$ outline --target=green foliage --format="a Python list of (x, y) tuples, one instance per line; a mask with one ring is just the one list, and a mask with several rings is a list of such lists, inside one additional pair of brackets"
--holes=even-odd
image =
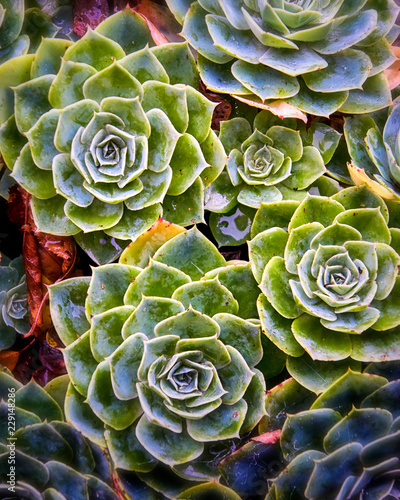
[(0, 495), (9, 498), (37, 499), (88, 500), (94, 498), (103, 498), (107, 500), (118, 500), (117, 494), (105, 483), (110, 482), (110, 470), (104, 451), (92, 444), (68, 423), (64, 421), (62, 408), (68, 383), (68, 376), (58, 377), (43, 388), (33, 381), (24, 386), (15, 380), (7, 370), (0, 372), (0, 420), (2, 430), (0, 436)]
[(305, 350), (314, 361), (338, 361), (350, 357), (363, 362), (400, 359), (398, 336), (400, 317), (397, 298), (400, 281), (398, 274), (400, 259), (396, 242), (396, 228), (389, 230), (388, 224), (399, 224), (395, 212), (390, 212), (380, 197), (363, 187), (342, 190), (331, 198), (310, 195), (302, 202), (279, 202), (261, 205), (253, 224), (253, 238), (249, 244), (251, 266), (262, 291), (258, 303), (260, 317), (264, 332), (273, 343), (290, 356), (299, 357)]
[[(344, 498), (355, 500), (379, 494), (396, 497), (400, 483), (398, 474), (400, 433), (399, 428), (399, 403), (400, 379), (389, 381), (385, 377), (349, 371), (327, 388), (308, 408), (293, 404), (281, 427), (280, 446), (287, 467), (271, 482), (267, 499), (272, 500), (294, 496), (307, 499)], [(287, 385), (286, 396), (288, 403), (294, 396)]]
[(156, 222), (162, 213), (164, 201), (168, 220), (184, 226), (203, 220), (203, 190), (221, 171), (225, 162), (222, 145), (210, 127), (214, 105), (196, 90), (199, 80), (193, 57), (185, 43), (155, 47), (146, 23), (141, 16), (128, 9), (110, 17), (75, 43), (64, 40), (43, 38), (34, 57), (22, 56), (12, 60), (12, 67), (6, 64), (0, 66), (0, 76), (6, 86), (13, 86), (13, 92), (0, 104), (0, 150), (8, 167), (13, 170), (12, 177), (32, 195), (33, 216), (40, 231), (58, 235), (74, 235), (81, 246), (98, 263), (106, 263), (115, 259), (124, 244), (120, 241), (134, 239)]
[(24, 335), (30, 331), (29, 313), (25, 273), (22, 260), (22, 256), (10, 262), (5, 256), (2, 256), (0, 270), (0, 350), (7, 349), (13, 345), (18, 334)]
[(394, 1), (358, 0), (350, 4), (344, 0), (332, 1), (310, 0), (291, 1), (283, 0), (268, 0), (261, 2), (249, 0), (221, 0), (215, 1), (167, 0), (167, 4), (183, 27), (182, 34), (199, 53), (198, 60), (202, 79), (209, 89), (241, 96), (257, 102), (272, 103), (276, 100), (284, 100), (306, 112), (321, 116), (328, 116), (338, 109), (347, 113), (358, 113), (369, 112), (389, 106), (391, 99), (389, 87), (383, 72), (395, 60), (389, 46), (398, 34), (398, 28), (394, 25), (399, 10)]
[[(218, 470), (209, 455), (209, 451), (223, 450), (227, 440), (234, 440), (253, 429), (264, 414), (265, 384), (263, 375), (255, 367), (261, 360), (263, 354), (256, 311), (248, 299), (249, 295), (256, 297), (257, 283), (250, 278), (248, 266), (241, 263), (228, 265), (212, 244), (195, 228), (178, 234), (161, 245), (144, 268), (121, 264), (112, 264), (95, 268), (88, 289), (86, 278), (73, 278), (50, 287), (51, 312), (59, 336), (67, 346), (64, 351), (66, 366), (72, 383), (68, 390), (66, 406), (67, 419), (86, 436), (98, 443), (106, 442), (116, 467), (140, 473), (144, 481), (157, 481), (157, 473), (147, 474), (159, 464), (170, 466), (178, 475), (191, 481), (203, 481), (219, 478)], [(64, 303), (74, 296), (74, 314), (64, 307)], [(78, 301), (74, 291), (86, 287), (87, 295), (83, 290)], [(129, 261), (128, 249), (122, 258)], [(75, 332), (76, 340), (70, 335)]]
[[(221, 123), (220, 139), (228, 156), (227, 167), (205, 191), (205, 208), (217, 214), (210, 219), (211, 229), (219, 244), (242, 244), (249, 238), (251, 221), (254, 216), (254, 209), (260, 208), (260, 203), (271, 203), (283, 200), (301, 200), (305, 198), (308, 190), (314, 187), (318, 190), (321, 177), (326, 171), (325, 164), (332, 160), (340, 139), (340, 134), (328, 126), (316, 121), (307, 132), (304, 124), (300, 124), (294, 119), (281, 120), (268, 111), (262, 111), (256, 115), (253, 126), (244, 118), (238, 117)], [(337, 184), (330, 178), (324, 177), (325, 183), (333, 190), (332, 194), (338, 190)]]
[(400, 166), (399, 145), (400, 101), (396, 99), (382, 130), (375, 122), (371, 116), (365, 115), (346, 118), (344, 130), (348, 148), (352, 162), (349, 169), (355, 183), (365, 183), (373, 190), (386, 199), (400, 201)]

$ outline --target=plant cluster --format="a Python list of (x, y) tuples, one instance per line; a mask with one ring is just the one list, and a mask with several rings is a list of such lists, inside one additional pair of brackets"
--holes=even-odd
[[(144, 2), (94, 22), (80, 38), (83, 20), (72, 17), (69, 0), (0, 0), (0, 201), (23, 232), (22, 256), (11, 260), (0, 253), (0, 449), (0, 497), (45, 500), (199, 500), (205, 498), (228, 500), (334, 500), (394, 499), (400, 496), (400, 108), (398, 64), (392, 45), (400, 30), (395, 23), (399, 10), (393, 0), (166, 0), (167, 7)], [(9, 490), (10, 452), (15, 459), (15, 490)], [(6, 244), (0, 231), (0, 250), (10, 256), (21, 255)], [(185, 41), (176, 42), (180, 23)]]

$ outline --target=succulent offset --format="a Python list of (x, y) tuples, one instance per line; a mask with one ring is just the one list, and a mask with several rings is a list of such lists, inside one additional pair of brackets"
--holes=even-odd
[(335, 382), (314, 401), (308, 403), (296, 401), (295, 386), (290, 380), (285, 382), (281, 388), (277, 388), (288, 404), (294, 403), (283, 421), (279, 422), (279, 417), (272, 399), (266, 403), (272, 412), (264, 426), (266, 430), (283, 428), (280, 438), (280, 447), (287, 466), (276, 479), (271, 480), (267, 500), (274, 500), (292, 497), (317, 500), (325, 498), (355, 500), (367, 498), (397, 498), (400, 490), (400, 408), (399, 404), (400, 384), (399, 379), (389, 381), (384, 377), (367, 373), (359, 373), (350, 371)]
[(219, 0), (213, 3), (207, 0), (191, 1), (167, 0), (167, 4), (183, 27), (182, 34), (199, 53), (198, 62), (202, 78), (208, 88), (261, 103), (273, 103), (277, 100), (284, 100), (306, 112), (316, 115), (327, 116), (337, 110), (349, 113), (361, 113), (383, 108), (390, 104), (391, 98), (387, 80), (382, 71), (395, 61), (390, 46), (399, 32), (395, 22), (399, 10), (393, 0), (388, 0), (378, 3), (373, 0), (349, 2), (342, 0), (268, 0), (260, 2), (253, 0)]
[[(203, 220), (203, 190), (223, 169), (225, 157), (220, 141), (210, 127), (214, 105), (195, 89), (199, 80), (193, 57), (185, 43), (148, 48), (154, 44), (145, 20), (129, 8), (104, 21), (95, 31), (90, 30), (76, 44), (65, 40), (43, 39), (32, 61), (25, 56), (12, 60), (20, 81), (12, 83), (15, 94), (15, 107), (11, 98), (2, 104), (3, 124), (0, 130), (0, 150), (15, 180), (31, 194), (33, 216), (40, 231), (60, 235), (74, 235), (79, 243), (97, 262), (104, 263), (115, 259), (124, 244), (119, 240), (131, 240), (154, 223), (162, 213), (169, 220), (185, 226)], [(9, 68), (3, 64), (0, 74)]]
[(22, 260), (22, 257), (10, 261), (3, 255), (0, 264), (0, 350), (6, 349), (12, 346), (16, 339), (18, 334), (24, 335), (28, 333), (31, 327), (29, 319), (29, 312), (25, 272)]
[(47, 15), (38, 8), (40, 5), (35, 1), (30, 4), (36, 6), (25, 10), (25, 0), (1, 0), (0, 5), (0, 65), (8, 60), (25, 54), (30, 50), (35, 50), (37, 42), (41, 36), (55, 36), (59, 30), (52, 22), (49, 16)]
[(0, 445), (0, 497), (5, 498), (14, 498), (30, 500), (53, 499), (68, 500), (101, 498), (105, 500), (117, 500), (118, 496), (107, 483), (110, 479), (109, 465), (103, 451), (88, 441), (65, 420), (62, 408), (69, 377), (64, 376), (52, 381), (43, 388), (33, 381), (24, 386), (12, 377), (11, 373), (3, 370), (0, 374), (0, 420), (1, 424)]
[(399, 128), (400, 118), (400, 104), (397, 98), (386, 121), (383, 130), (375, 123), (373, 117), (366, 115), (346, 118), (344, 129), (345, 136), (352, 162), (348, 165), (350, 174), (355, 184), (365, 184), (385, 199), (400, 201), (400, 155), (398, 144), (400, 136)]
[(253, 271), (262, 291), (258, 304), (260, 317), (265, 334), (284, 352), (295, 357), (301, 356), (305, 350), (313, 359), (323, 361), (342, 360), (349, 356), (360, 361), (381, 361), (400, 358), (398, 335), (400, 320), (398, 301), (400, 279), (398, 275), (400, 259), (399, 228), (387, 226), (398, 224), (398, 212), (389, 212), (383, 200), (365, 187), (344, 189), (330, 198), (310, 195), (302, 202), (285, 201), (262, 205), (256, 216), (253, 228), (254, 237), (249, 244), (250, 259)]
[(227, 264), (210, 242), (195, 228), (176, 235), (161, 245), (145, 268), (124, 264), (112, 264), (94, 268), (92, 278), (72, 278), (50, 288), (51, 315), (58, 334), (66, 346), (64, 355), (71, 382), (66, 401), (67, 418), (88, 437), (99, 444), (107, 444), (116, 467), (141, 473), (151, 472), (158, 463), (171, 466), (178, 475), (197, 482), (219, 477), (218, 471), (209, 458), (208, 449), (217, 450), (227, 440), (236, 438), (254, 428), (264, 413), (265, 384), (263, 375), (254, 367), (261, 361), (262, 351), (258, 319), (254, 319), (254, 301), (248, 299), (257, 296), (256, 285), (247, 263)]
[[(330, 162), (337, 148), (341, 135), (329, 126), (316, 121), (308, 131), (303, 124), (299, 125), (296, 119), (279, 119), (269, 111), (263, 110), (256, 115), (253, 126), (244, 118), (238, 117), (221, 123), (220, 139), (228, 156), (227, 166), (213, 183), (205, 190), (205, 208), (217, 214), (226, 214), (237, 209), (237, 205), (258, 209), (261, 202), (266, 203), (289, 199), (302, 200), (312, 186), (318, 188), (318, 181), (326, 171), (325, 164)], [(210, 219), (210, 226), (218, 241), (218, 231), (228, 235), (229, 228), (223, 229), (227, 216), (212, 215)], [(248, 234), (244, 234), (237, 244), (243, 244)], [(324, 177), (325, 183), (331, 184), (335, 181)]]

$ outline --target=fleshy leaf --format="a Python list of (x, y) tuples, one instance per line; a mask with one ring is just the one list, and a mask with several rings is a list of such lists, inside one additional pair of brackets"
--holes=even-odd
[(313, 360), (328, 361), (335, 361), (347, 358), (351, 353), (351, 342), (349, 337), (346, 333), (338, 332), (324, 328), (319, 319), (307, 314), (303, 314), (293, 322), (292, 328), (294, 336), (299, 343), (308, 353)]
[(219, 282), (218, 278), (211, 280), (204, 280), (197, 282), (185, 284), (176, 290), (172, 296), (172, 298), (182, 303), (186, 308), (190, 305), (195, 309), (206, 315), (211, 316), (219, 312), (236, 314), (238, 311), (238, 304), (231, 292)]
[(108, 356), (110, 356), (122, 343), (122, 328), (125, 322), (132, 313), (134, 309), (132, 306), (121, 306), (110, 309), (103, 313), (93, 316), (91, 323), (90, 338), (90, 344), (94, 358), (99, 362)]
[(113, 391), (110, 375), (110, 369), (108, 361), (104, 361), (98, 365), (89, 385), (87, 399), (93, 412), (104, 422), (108, 425), (117, 430), (123, 430), (132, 424), (142, 412), (140, 405), (137, 399), (125, 401), (117, 399)]
[(187, 462), (200, 456), (204, 449), (204, 445), (194, 440), (185, 432), (178, 434), (151, 423), (146, 416), (142, 416), (136, 428), (136, 434), (139, 441), (146, 450), (152, 455), (168, 465), (174, 465)]
[(231, 405), (223, 404), (218, 408), (208, 415), (199, 420), (188, 420), (187, 425), (188, 432), (191, 437), (197, 441), (203, 442), (220, 440), (239, 437), (240, 428), (244, 421), (247, 409), (247, 404), (244, 400), (240, 400), (236, 403)]
[(141, 270), (133, 266), (114, 264), (93, 268), (92, 275), (89, 288), (87, 292), (86, 307), (86, 313), (89, 321), (95, 315), (106, 312), (109, 309), (124, 305), (124, 296), (127, 289), (130, 284), (136, 277)]
[(207, 272), (216, 268), (225, 266), (225, 260), (210, 241), (201, 234), (197, 228), (194, 228), (177, 236), (163, 245), (155, 254), (154, 259), (159, 262), (179, 269), (188, 275), (194, 280), (198, 280)]
[(58, 335), (65, 345), (69, 345), (88, 330), (90, 326), (85, 314), (85, 302), (90, 282), (90, 278), (80, 277), (68, 279), (53, 285), (49, 288), (50, 304), (50, 310), (53, 323)]

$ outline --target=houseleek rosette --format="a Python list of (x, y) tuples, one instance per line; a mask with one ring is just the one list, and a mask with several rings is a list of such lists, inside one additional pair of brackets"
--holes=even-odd
[(36, 49), (36, 44), (41, 36), (55, 36), (59, 30), (52, 22), (49, 16), (42, 12), (36, 2), (31, 2), (32, 8), (25, 10), (25, 4), (24, 0), (0, 0), (0, 65), (10, 59), (26, 54), (29, 49)]
[[(325, 164), (331, 161), (340, 140), (340, 134), (327, 125), (316, 121), (308, 131), (294, 119), (279, 119), (268, 111), (263, 110), (256, 115), (253, 126), (244, 118), (238, 117), (221, 123), (220, 139), (228, 156), (227, 166), (218, 177), (207, 189), (205, 194), (206, 208), (214, 213), (210, 219), (210, 225), (214, 235), (221, 244), (241, 244), (248, 238), (254, 210), (260, 207), (261, 202), (265, 203), (291, 199), (300, 200), (304, 198), (311, 187), (317, 187), (318, 181), (326, 171)], [(234, 218), (238, 221), (237, 226), (245, 213), (249, 219), (247, 231), (242, 231), (239, 238), (235, 237), (238, 227), (232, 228), (233, 222), (226, 226), (227, 219)], [(332, 185), (333, 181), (325, 176), (324, 182)]]
[(264, 331), (271, 341), (290, 356), (299, 357), (306, 351), (313, 360), (325, 361), (345, 359), (349, 356), (358, 361), (374, 361), (400, 358), (398, 331), (400, 323), (399, 307), (397, 298), (400, 284), (398, 269), (400, 261), (399, 229), (387, 227), (398, 224), (398, 212), (389, 212), (383, 200), (365, 187), (344, 189), (331, 198), (309, 195), (302, 203), (285, 201), (262, 205), (256, 216), (253, 228), (254, 237), (249, 246), (252, 269), (262, 291), (259, 301), (259, 312)]
[(107, 483), (111, 483), (110, 465), (103, 450), (86, 439), (65, 420), (62, 409), (69, 377), (63, 376), (53, 380), (43, 388), (32, 380), (25, 386), (13, 378), (10, 372), (4, 368), (0, 375), (0, 420), (1, 424), (0, 441), (0, 497), (5, 498), (16, 498), (25, 500), (59, 499), (68, 500), (101, 498), (105, 500), (117, 500), (118, 496)]
[(51, 314), (56, 329), (65, 345), (64, 356), (71, 383), (67, 396), (66, 411), (68, 420), (88, 437), (100, 443), (106, 442), (116, 468), (138, 472), (143, 480), (152, 484), (157, 478), (157, 472), (149, 473), (158, 465), (171, 466), (176, 474), (192, 481), (204, 481), (220, 477), (214, 463), (219, 449), (226, 451), (227, 440), (233, 440), (253, 429), (264, 413), (265, 385), (263, 374), (254, 367), (262, 358), (259, 321), (248, 316), (254, 313), (254, 305), (249, 304), (249, 297), (254, 297), (257, 287), (247, 263), (227, 264), (211, 243), (195, 229), (178, 234), (162, 245), (144, 269), (124, 264), (112, 264), (94, 268), (92, 278), (73, 278), (50, 287)]
[(360, 373), (349, 371), (330, 386), (309, 406), (299, 400), (292, 381), (285, 382), (282, 387), (273, 392), (291, 408), (279, 426), (278, 416), (272, 400), (266, 403), (272, 411), (264, 426), (266, 430), (282, 428), (279, 444), (286, 464), (285, 468), (270, 484), (269, 493), (266, 498), (272, 500), (294, 496), (304, 499), (321, 499), (325, 498), (355, 500), (367, 498), (397, 498), (400, 486), (399, 466), (400, 460), (400, 409), (399, 405), (400, 379), (393, 380), (369, 373)]
[(7, 349), (13, 345), (18, 334), (27, 334), (31, 328), (29, 320), (29, 310), (27, 296), (27, 291), (25, 274), (22, 257), (7, 262), (7, 259), (2, 255), (0, 270), (0, 349)]
[(346, 118), (344, 129), (348, 148), (352, 162), (349, 166), (350, 175), (356, 184), (366, 184), (385, 199), (400, 201), (400, 154), (398, 145), (400, 136), (399, 128), (400, 118), (400, 103), (397, 98), (382, 129), (377, 125), (372, 117), (367, 115)]
[[(203, 220), (203, 190), (218, 174), (226, 162), (223, 148), (214, 132), (210, 128), (214, 105), (195, 89), (199, 80), (193, 58), (186, 43), (149, 47), (154, 44), (145, 20), (129, 8), (108, 19), (75, 43), (63, 40), (43, 39), (33, 59), (23, 56), (13, 61), (15, 102), (12, 96), (1, 105), (0, 113), (5, 114), (0, 132), (0, 149), (6, 163), (13, 170), (12, 177), (32, 195), (32, 212), (39, 231), (60, 235), (74, 235), (80, 245), (99, 263), (113, 261), (121, 250), (122, 240), (131, 240), (154, 223), (163, 212), (166, 219), (185, 226)], [(6, 71), (6, 64), (0, 70)]]
[(198, 60), (201, 76), (208, 88), (258, 102), (268, 104), (283, 100), (313, 115), (327, 116), (337, 110), (350, 113), (363, 113), (386, 107), (391, 100), (388, 82), (382, 71), (395, 62), (389, 46), (399, 33), (395, 24), (398, 8), (393, 0), (387, 0), (378, 3), (374, 0), (359, 0), (350, 4), (344, 0), (308, 1), (267, 0), (262, 2), (251, 0), (186, 1), (167, 0), (167, 4), (183, 27), (182, 34), (199, 53)]

